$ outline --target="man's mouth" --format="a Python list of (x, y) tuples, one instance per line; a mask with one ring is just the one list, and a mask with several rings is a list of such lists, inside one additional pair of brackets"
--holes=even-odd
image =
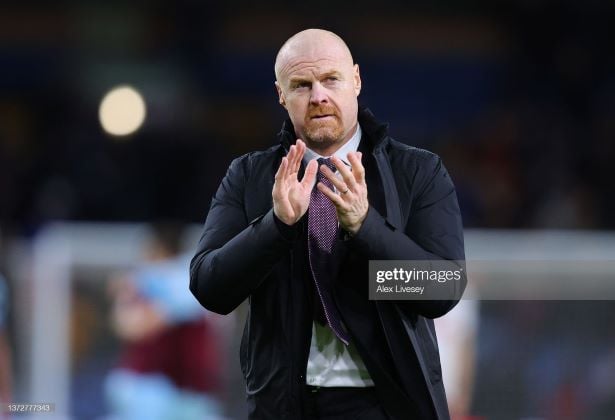
[(311, 118), (314, 119), (321, 119), (329, 117), (334, 117), (334, 115), (332, 114), (325, 114), (323, 115), (316, 115)]

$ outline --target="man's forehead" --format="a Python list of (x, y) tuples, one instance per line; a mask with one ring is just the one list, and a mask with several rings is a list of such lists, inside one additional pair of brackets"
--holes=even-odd
[(299, 66), (303, 63), (309, 66), (311, 64), (317, 65), (325, 60), (335, 64), (335, 67), (341, 67), (348, 64), (352, 66), (353, 62), (350, 52), (343, 40), (336, 35), (327, 31), (317, 30), (306, 30), (290, 38), (281, 48), (276, 59), (276, 75), (286, 73), (294, 67)]
[(278, 67), (279, 76), (291, 77), (297, 75), (309, 76), (333, 72), (343, 72), (352, 67), (352, 63), (351, 59), (323, 51), (319, 52), (301, 53), (286, 56), (279, 60)]

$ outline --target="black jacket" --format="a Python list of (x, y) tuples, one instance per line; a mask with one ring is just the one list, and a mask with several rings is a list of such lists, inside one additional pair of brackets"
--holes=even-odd
[[(394, 418), (449, 419), (447, 404), (442, 382), (437, 340), (432, 319), (448, 312), (458, 301), (368, 301), (368, 260), (385, 260), (464, 259), (462, 224), (454, 186), (440, 158), (433, 153), (396, 142), (387, 135), (387, 127), (377, 122), (368, 109), (358, 112), (363, 134), (359, 148), (363, 155), (370, 207), (362, 227), (354, 237), (338, 241), (336, 247), (337, 275), (333, 294), (344, 322), (375, 384), (386, 410)], [(287, 120), (279, 134), (281, 144), (264, 151), (250, 153), (234, 160), (213, 199), (198, 248), (190, 267), (190, 290), (206, 309), (227, 315), (248, 297), (249, 312), (243, 334), (240, 355), (242, 370), (246, 380), (250, 418), (261, 419), (301, 419), (301, 400), (310, 345), (313, 310), (313, 284), (307, 265), (307, 216), (291, 228), (278, 221), (273, 214), (271, 193), (274, 181), (274, 175), (295, 137), (292, 125)], [(452, 287), (465, 288), (465, 278), (460, 282), (451, 282)]]

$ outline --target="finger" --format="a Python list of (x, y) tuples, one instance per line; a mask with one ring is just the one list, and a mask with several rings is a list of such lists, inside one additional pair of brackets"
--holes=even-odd
[(305, 171), (303, 178), (301, 182), (304, 187), (311, 189), (314, 184), (314, 180), (315, 180), (318, 169), (318, 163), (316, 159), (312, 159), (308, 164)]
[(321, 165), (320, 169), (323, 174), (326, 178), (330, 180), (340, 194), (340, 195), (344, 195), (350, 190), (346, 183), (341, 179), (330, 169), (325, 165)]
[(335, 183), (335, 187), (341, 191), (350, 190), (354, 191), (356, 182), (352, 175), (349, 168), (346, 165), (340, 158), (333, 156), (331, 160), (337, 169), (339, 173), (334, 176), (338, 181), (342, 183), (342, 187), (338, 187)]
[(289, 172), (291, 173), (298, 172), (300, 163), (299, 164), (300, 145), (296, 144), (292, 146), (293, 151), (293, 155), (289, 161)]
[(299, 166), (297, 157), (299, 152), (299, 148), (297, 145), (293, 145), (292, 147), (291, 145), (291, 152), (289, 152), (288, 171), (288, 176), (289, 176), (294, 173), (298, 172)]
[(288, 160), (288, 163), (292, 164), (292, 162), (294, 158), (296, 146), (295, 145), (291, 145), (288, 152), (286, 156)]
[(285, 176), (287, 165), (288, 165), (286, 157), (283, 157), (281, 163), (275, 176), (275, 180), (274, 185), (272, 191), (272, 195), (274, 199), (279, 198), (283, 192), (285, 181)]
[(362, 156), (362, 152), (356, 152), (352, 153), (348, 153), (348, 159), (351, 164), (352, 168), (352, 173), (357, 183), (362, 184), (365, 182), (365, 169), (363, 165), (361, 160)]
[(284, 170), (285, 172), (285, 167), (287, 159), (286, 157), (283, 157), (281, 161), (280, 165), (274, 177), (276, 181), (277, 181), (283, 178)]
[(298, 172), (300, 168), (301, 162), (303, 158), (305, 150), (305, 145), (302, 141), (298, 139), (297, 141), (295, 153), (296, 153), (292, 168), (294, 172)]
[(356, 186), (356, 181), (352, 174), (349, 167), (347, 167), (345, 163), (340, 159), (335, 156), (331, 159), (338, 170), (349, 189), (354, 190)]
[(298, 140), (294, 143), (298, 146), (303, 149), (304, 152), (305, 150), (305, 142), (303, 140), (299, 139), (296, 139)]
[(321, 182), (318, 182), (317, 187), (324, 194), (332, 201), (337, 208), (343, 208), (345, 207), (345, 203), (340, 195), (337, 194), (332, 190)]

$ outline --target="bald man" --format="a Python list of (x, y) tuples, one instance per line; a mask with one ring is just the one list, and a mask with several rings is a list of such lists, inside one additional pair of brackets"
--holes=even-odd
[[(432, 319), (446, 314), (459, 299), (423, 301), (369, 301), (368, 296), (368, 260), (464, 260), (462, 225), (454, 186), (438, 155), (400, 143), (387, 136), (387, 126), (378, 122), (369, 110), (357, 106), (362, 84), (359, 69), (344, 41), (336, 34), (318, 29), (309, 29), (293, 35), (282, 46), (275, 60), (275, 83), (280, 103), (288, 113), (275, 147), (242, 156), (232, 162), (213, 200), (190, 272), (190, 290), (205, 308), (225, 315), (249, 298), (249, 313), (242, 340), (240, 359), (246, 382), (250, 419), (449, 419)], [(465, 289), (465, 277), (458, 286)]]

